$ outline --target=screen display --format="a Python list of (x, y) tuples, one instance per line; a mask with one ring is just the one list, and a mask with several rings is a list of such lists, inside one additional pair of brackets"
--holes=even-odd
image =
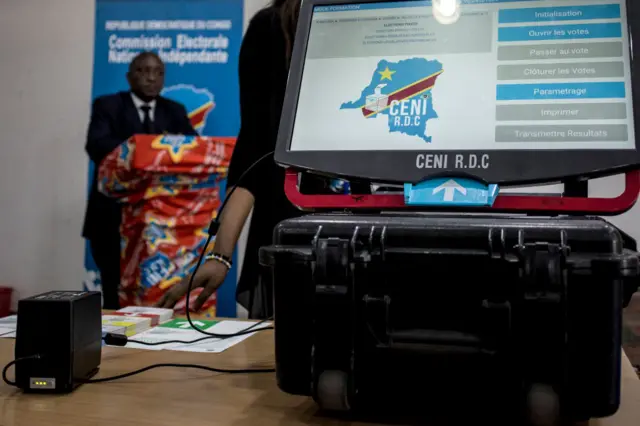
[(610, 150), (635, 149), (629, 44), (625, 1), (558, 0), (554, 1), (458, 0), (455, 13), (445, 10), (448, 20), (439, 15), (430, 1), (409, 1), (316, 6), (313, 12), (290, 146), (291, 151), (552, 150)]

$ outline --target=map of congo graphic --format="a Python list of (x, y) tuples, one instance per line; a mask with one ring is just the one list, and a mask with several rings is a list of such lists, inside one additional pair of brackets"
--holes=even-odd
[(375, 117), (379, 114), (387, 115), (389, 132), (398, 132), (408, 135), (418, 137), (430, 144), (432, 137), (427, 135), (427, 122), (438, 117), (433, 105), (432, 90), (436, 83), (437, 78), (443, 73), (443, 66), (438, 60), (429, 60), (422, 58), (412, 58), (395, 62), (380, 60), (369, 84), (362, 92), (360, 98), (354, 101), (343, 103), (340, 109), (361, 109), (365, 118)]

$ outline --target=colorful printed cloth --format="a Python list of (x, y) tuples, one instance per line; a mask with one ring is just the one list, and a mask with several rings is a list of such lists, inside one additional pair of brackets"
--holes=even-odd
[[(121, 232), (122, 237), (120, 302), (122, 306), (153, 304), (172, 286), (178, 283), (192, 271), (206, 241), (208, 225), (217, 213), (221, 203), (221, 193), (236, 138), (220, 138), (167, 135), (157, 136), (139, 135), (133, 137), (105, 158), (99, 168), (98, 188), (101, 192), (120, 201), (123, 205)], [(215, 314), (215, 294), (203, 307), (204, 314)], [(184, 308), (184, 299), (176, 306)], [(199, 289), (192, 294), (192, 299), (198, 293)]]

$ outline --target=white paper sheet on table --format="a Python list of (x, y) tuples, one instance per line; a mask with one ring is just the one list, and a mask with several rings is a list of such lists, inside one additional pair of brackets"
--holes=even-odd
[[(17, 321), (17, 315), (11, 315), (11, 316), (0, 318), (0, 338), (16, 338)], [(111, 330), (105, 330), (103, 327), (103, 332), (108, 331), (113, 331)]]
[(0, 318), (0, 338), (15, 338), (15, 333), (17, 326), (17, 315), (11, 315), (11, 316)]
[[(151, 350), (162, 350), (160, 349), (179, 351), (207, 353), (219, 353), (239, 343), (255, 333), (251, 333), (245, 335), (223, 339), (212, 338), (204, 340), (198, 343), (188, 344), (183, 344), (169, 343), (152, 346), (135, 343), (127, 343), (126, 348), (133, 348)], [(160, 327), (156, 327), (152, 329), (131, 337), (130, 339), (152, 343), (157, 343), (175, 340), (186, 341), (193, 341), (207, 336), (191, 328), (179, 329), (175, 329)], [(205, 330), (207, 331), (222, 334), (232, 334), (246, 329), (256, 322), (224, 320), (217, 323)], [(270, 323), (265, 323), (255, 327), (259, 329), (270, 325)]]
[[(190, 330), (170, 329), (161, 327), (154, 327), (154, 328), (133, 336), (129, 337), (129, 340), (146, 342), (149, 343), (158, 343), (175, 340), (186, 341), (192, 341), (205, 336), (200, 333), (192, 329)], [(125, 347), (130, 348), (150, 350), (157, 350), (166, 349), (175, 344), (171, 343), (155, 345), (151, 346), (137, 343), (128, 343)]]
[(0, 326), (0, 338), (15, 338), (16, 336), (16, 329), (14, 328), (9, 328)]

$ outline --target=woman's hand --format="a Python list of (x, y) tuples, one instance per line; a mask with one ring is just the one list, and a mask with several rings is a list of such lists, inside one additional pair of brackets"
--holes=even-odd
[[(192, 285), (192, 289), (203, 287), (202, 291), (197, 298), (190, 310), (198, 311), (223, 282), (229, 269), (223, 264), (214, 260), (210, 260), (201, 265), (195, 277)], [(187, 293), (190, 276), (189, 274), (178, 284), (169, 289), (162, 298), (156, 305), (157, 307), (168, 308), (173, 308), (176, 303)]]
[[(216, 252), (231, 257), (236, 246), (240, 234), (254, 203), (254, 197), (249, 191), (238, 186), (234, 192), (228, 194), (229, 198), (228, 203), (220, 214), (220, 224), (215, 240), (215, 246)], [(192, 288), (204, 287), (191, 309), (198, 311), (202, 306), (224, 281), (228, 271), (227, 267), (222, 263), (212, 259), (201, 265), (194, 279)], [(172, 308), (187, 293), (190, 276), (186, 276), (182, 282), (170, 289), (156, 305), (157, 307)]]

